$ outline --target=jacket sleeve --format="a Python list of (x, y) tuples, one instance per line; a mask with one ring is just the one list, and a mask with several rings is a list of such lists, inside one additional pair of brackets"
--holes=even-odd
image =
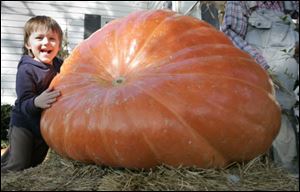
[(19, 67), (17, 74), (16, 83), (16, 89), (17, 97), (19, 101), (19, 105), (20, 109), (19, 109), (22, 113), (28, 117), (30, 117), (37, 114), (41, 112), (42, 109), (35, 106), (34, 104), (34, 100), (37, 96), (36, 83), (34, 79), (34, 75), (30, 72), (30, 69), (27, 69), (25, 65)]
[(241, 2), (237, 1), (227, 1), (226, 7), (223, 24), (221, 28), (221, 31), (225, 33), (231, 40), (234, 44), (237, 47), (251, 55), (256, 61), (259, 64), (265, 69), (266, 69), (270, 68), (265, 59), (258, 50), (251, 46), (248, 42), (244, 40), (246, 35), (248, 23), (248, 19), (246, 15), (247, 11), (248, 11), (246, 7)]

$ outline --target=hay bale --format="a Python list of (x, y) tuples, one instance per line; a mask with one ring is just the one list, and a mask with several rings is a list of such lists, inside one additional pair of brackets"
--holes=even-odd
[(39, 166), (19, 172), (13, 173), (1, 174), (1, 190), (5, 191), (12, 190), (24, 190), (28, 191), (41, 190), (61, 191), (70, 190), (80, 190), (85, 191), (92, 190), (96, 191), (109, 190), (122, 190), (126, 191), (137, 190), (145, 190), (149, 191), (156, 190), (188, 190), (192, 191), (213, 190), (224, 191), (247, 190), (270, 190), (299, 191), (299, 180), (271, 162), (266, 156), (260, 156), (245, 164), (234, 163), (223, 169), (204, 169), (193, 167), (180, 167), (176, 168), (164, 165), (159, 166), (154, 169), (148, 170), (134, 170), (93, 165), (88, 165), (75, 161), (62, 158), (54, 152), (50, 150), (46, 160)]

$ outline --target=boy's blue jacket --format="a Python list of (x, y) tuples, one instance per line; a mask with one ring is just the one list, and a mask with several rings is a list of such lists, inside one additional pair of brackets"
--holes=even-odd
[(37, 61), (28, 55), (23, 55), (19, 62), (18, 67), (16, 79), (16, 88), (17, 98), (13, 109), (11, 115), (10, 126), (14, 125), (14, 126), (28, 129), (37, 137), (41, 138), (40, 127), (40, 121), (42, 109), (35, 107), (34, 103), (34, 99), (39, 95), (45, 90), (47, 89), (55, 75), (59, 72), (63, 61), (57, 58), (54, 58), (53, 65), (48, 65)]

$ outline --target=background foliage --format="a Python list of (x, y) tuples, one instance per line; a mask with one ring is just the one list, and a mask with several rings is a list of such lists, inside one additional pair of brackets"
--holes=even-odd
[(5, 105), (1, 105), (1, 142), (2, 140), (6, 140), (8, 139), (7, 136), (9, 126), (10, 118), (10, 113), (12, 109), (13, 106), (8, 104), (3, 104)]

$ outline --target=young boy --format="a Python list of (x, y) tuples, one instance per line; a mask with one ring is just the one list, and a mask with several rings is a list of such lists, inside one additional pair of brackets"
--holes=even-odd
[(48, 151), (48, 147), (41, 135), (40, 130), (40, 120), (42, 110), (51, 107), (51, 104), (55, 102), (57, 97), (60, 95), (59, 91), (49, 89), (48, 87), (51, 81), (57, 73), (59, 73), (62, 61), (56, 57), (61, 47), (63, 35), (62, 30), (55, 20), (46, 16), (36, 16), (27, 21), (24, 28), (24, 45), (23, 49), (24, 53), (18, 65), (16, 81), (16, 88), (17, 98), (11, 114), (11, 119), (9, 133), (9, 147), (1, 157), (1, 173), (12, 171), (19, 171), (27, 168), (36, 166), (44, 160)]

